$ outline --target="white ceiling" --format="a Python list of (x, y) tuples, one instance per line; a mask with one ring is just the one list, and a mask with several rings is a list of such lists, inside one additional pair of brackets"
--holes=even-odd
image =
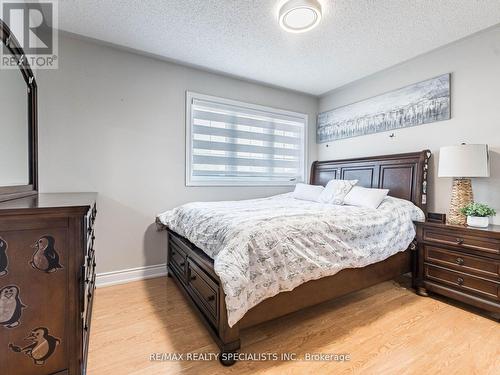
[(321, 0), (324, 16), (318, 28), (303, 34), (290, 34), (280, 29), (277, 22), (278, 0), (60, 0), (59, 5), (59, 25), (62, 30), (205, 68), (249, 79), (317, 95), (366, 76), (496, 24), (500, 22), (500, 0)]

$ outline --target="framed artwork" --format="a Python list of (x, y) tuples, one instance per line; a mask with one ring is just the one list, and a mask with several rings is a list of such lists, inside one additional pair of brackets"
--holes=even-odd
[(317, 122), (317, 143), (322, 143), (330, 141), (387, 131), (450, 119), (450, 74), (444, 74), (437, 77), (401, 88), (378, 96), (318, 114)]

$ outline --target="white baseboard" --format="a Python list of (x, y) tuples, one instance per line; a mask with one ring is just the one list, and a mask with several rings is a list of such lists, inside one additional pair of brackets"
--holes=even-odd
[(96, 275), (96, 288), (128, 283), (129, 282), (159, 277), (168, 275), (167, 274), (166, 264), (157, 264), (159, 265), (154, 265), (122, 270), (102, 273)]

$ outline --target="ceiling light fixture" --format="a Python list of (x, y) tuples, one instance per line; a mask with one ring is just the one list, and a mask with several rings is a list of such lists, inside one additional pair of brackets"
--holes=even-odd
[(279, 24), (286, 31), (294, 33), (300, 33), (308, 31), (317, 26), (321, 19), (322, 14), (321, 11), (321, 5), (318, 0), (289, 0), (282, 5), (279, 10)]

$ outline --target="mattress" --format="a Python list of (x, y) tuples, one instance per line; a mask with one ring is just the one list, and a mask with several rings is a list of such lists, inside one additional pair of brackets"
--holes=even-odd
[(186, 204), (158, 215), (158, 221), (193, 243), (214, 260), (214, 269), (221, 281), (225, 294), (229, 325), (234, 326), (247, 311), (264, 300), (284, 291), (289, 291), (308, 281), (333, 275), (345, 268), (358, 268), (382, 261), (399, 252), (406, 250), (415, 236), (414, 221), (424, 221), (425, 214), (411, 202), (387, 196), (377, 209), (319, 203), (295, 199), (288, 193), (261, 199), (217, 202), (195, 202)]

